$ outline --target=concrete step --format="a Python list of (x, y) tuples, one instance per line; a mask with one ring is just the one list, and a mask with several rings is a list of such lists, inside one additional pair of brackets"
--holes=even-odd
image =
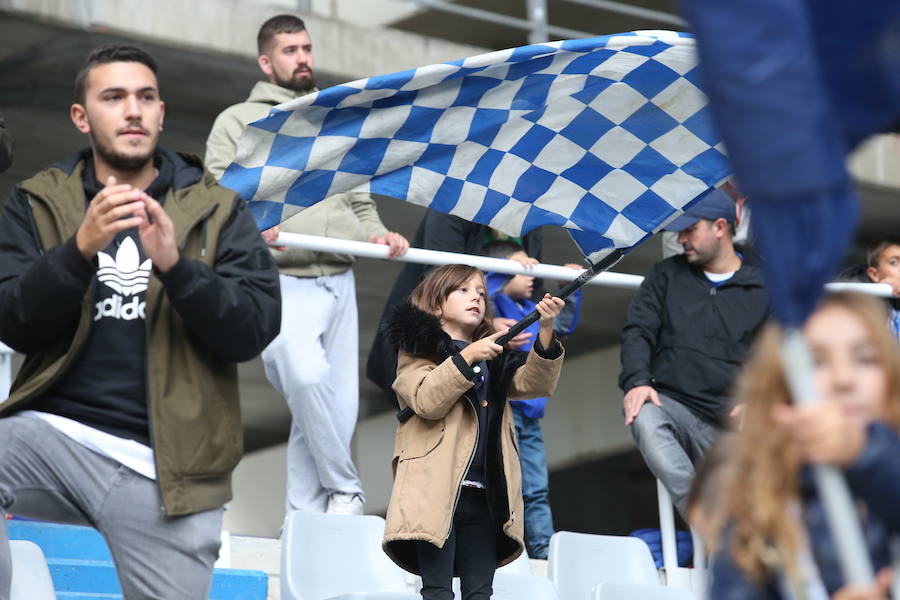
[(230, 535), (230, 541), (229, 564), (232, 568), (256, 570), (265, 573), (269, 579), (269, 584), (267, 600), (280, 600), (280, 577), (281, 543), (280, 539)]

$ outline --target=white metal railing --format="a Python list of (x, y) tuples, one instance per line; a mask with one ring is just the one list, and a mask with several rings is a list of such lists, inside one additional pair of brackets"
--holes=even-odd
[[(458, 264), (467, 264), (482, 270), (512, 274), (526, 274), (553, 280), (571, 281), (577, 278), (580, 272), (563, 266), (540, 264), (526, 269), (519, 263), (511, 260), (415, 248), (410, 248), (406, 254), (389, 260), (433, 265)], [(380, 259), (388, 259), (389, 250), (387, 246), (380, 244), (282, 232), (275, 244), (315, 251), (354, 255), (355, 256)], [(637, 289), (643, 280), (641, 276), (619, 273), (607, 272), (599, 275), (588, 283), (592, 285), (629, 289)]]
[[(552, 24), (549, 15), (548, 0), (524, 0), (526, 18), (520, 18), (482, 8), (460, 4), (445, 0), (407, 0), (412, 4), (474, 19), (527, 31), (530, 44), (538, 44), (546, 42), (552, 39), (589, 38), (600, 34), (578, 30)], [(687, 23), (678, 15), (635, 5), (628, 2), (617, 0), (566, 0), (570, 3), (612, 12), (636, 18), (659, 22), (682, 29), (687, 28)]]
[(657, 479), (657, 492), (663, 560), (663, 568), (666, 586), (682, 587), (691, 589), (697, 600), (707, 600), (708, 595), (706, 586), (707, 572), (705, 549), (699, 536), (692, 529), (693, 547), (693, 569), (681, 568), (678, 563), (674, 507), (669, 493), (662, 483)]
[[(392, 259), (388, 258), (389, 250), (387, 246), (381, 244), (282, 232), (275, 244), (314, 251), (347, 254), (362, 257), (434, 265), (454, 264), (459, 263), (473, 266), (487, 272), (491, 271), (512, 274), (525, 274), (552, 280), (571, 281), (577, 278), (581, 272), (558, 265), (540, 264), (527, 268), (515, 261), (481, 256), (412, 248), (405, 255)], [(588, 282), (589, 285), (636, 290), (644, 280), (643, 276), (613, 272), (604, 272)], [(883, 297), (892, 297), (891, 287), (887, 284), (840, 282), (826, 284), (829, 290), (851, 290)]]

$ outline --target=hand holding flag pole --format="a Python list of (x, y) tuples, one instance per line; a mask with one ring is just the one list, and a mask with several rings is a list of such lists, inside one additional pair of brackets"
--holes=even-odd
[[(624, 256), (625, 252), (620, 249), (616, 249), (598, 262), (583, 271), (579, 277), (565, 285), (555, 296), (564, 299), (583, 286), (597, 275), (611, 268)], [(502, 346), (506, 344), (540, 318), (540, 314), (535, 309), (515, 324), (503, 335), (497, 339), (497, 344)]]
[[(827, 521), (834, 540), (841, 540), (835, 546), (845, 579), (849, 584), (866, 585), (875, 581), (875, 575), (857, 517), (853, 499), (842, 473), (836, 466), (819, 464), (812, 467), (813, 476), (824, 506)], [(791, 396), (795, 405), (809, 405), (821, 402), (813, 376), (814, 370), (812, 355), (799, 327), (785, 328), (782, 346), (782, 362)]]

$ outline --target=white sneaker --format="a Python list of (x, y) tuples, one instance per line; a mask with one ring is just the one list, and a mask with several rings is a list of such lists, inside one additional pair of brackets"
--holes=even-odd
[(364, 508), (364, 502), (362, 498), (359, 494), (354, 494), (337, 492), (333, 492), (329, 497), (326, 513), (346, 515), (362, 515)]

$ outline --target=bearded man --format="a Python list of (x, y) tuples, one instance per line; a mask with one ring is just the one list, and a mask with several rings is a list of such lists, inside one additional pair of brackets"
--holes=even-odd
[(625, 394), (623, 402), (625, 420), (649, 469), (666, 487), (679, 511), (686, 519), (686, 499), (694, 473), (694, 465), (720, 434), (731, 411), (730, 398), (732, 383), (768, 313), (768, 301), (760, 269), (744, 260), (734, 247), (736, 213), (734, 200), (721, 190), (713, 190), (665, 228), (678, 233), (678, 240), (685, 252), (655, 264), (631, 302), (621, 336), (619, 385)]
[[(316, 252), (292, 248), (272, 248), (280, 270), (281, 293), (284, 300), (281, 334), (262, 354), (266, 375), (273, 387), (284, 397), (292, 415), (287, 454), (287, 477), (286, 512), (297, 510), (346, 514), (363, 514), (365, 499), (362, 484), (351, 454), (351, 442), (356, 425), (359, 405), (357, 304), (352, 256), (343, 254)], [(229, 107), (217, 117), (208, 138), (205, 159), (208, 170), (219, 178), (234, 158), (241, 132), (248, 123), (266, 117), (273, 106), (315, 91), (312, 42), (302, 19), (287, 14), (274, 16), (263, 23), (257, 35), (258, 65), (269, 80), (257, 82), (246, 101)], [(404, 254), (410, 243), (398, 233), (388, 231), (380, 219), (373, 197), (367, 193), (340, 193), (327, 198), (262, 234), (273, 243), (280, 231), (388, 244), (391, 257)]]

